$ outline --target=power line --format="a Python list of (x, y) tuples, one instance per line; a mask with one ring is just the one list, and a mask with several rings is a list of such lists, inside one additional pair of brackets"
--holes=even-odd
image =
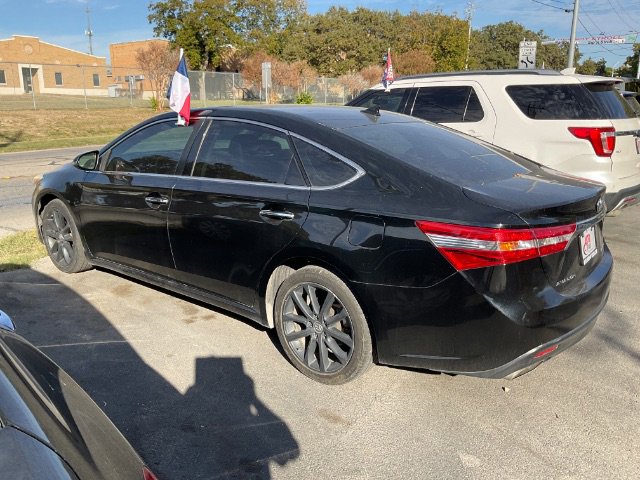
[[(601, 42), (597, 42), (597, 44), (610, 53), (617, 56), (624, 57), (626, 55), (622, 55), (613, 51), (608, 48)], [(580, 18), (578, 18), (578, 21), (582, 27), (587, 33), (590, 37), (594, 38), (595, 37), (586, 27)]]
[(612, 0), (607, 0), (609, 4), (614, 12), (620, 19), (624, 24), (625, 24), (633, 31), (636, 29), (628, 23), (620, 14), (611, 1)]
[(535, 3), (536, 3), (552, 8), (560, 10), (562, 10), (566, 13), (569, 13), (573, 11), (572, 9), (569, 9), (561, 7), (547, 3), (543, 2), (539, 0), (530, 0)]

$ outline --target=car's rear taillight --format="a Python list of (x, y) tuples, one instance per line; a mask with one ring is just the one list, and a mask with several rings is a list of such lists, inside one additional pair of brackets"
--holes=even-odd
[(604, 157), (610, 157), (614, 151), (616, 140), (614, 127), (568, 127), (569, 131), (577, 138), (589, 140), (597, 156)]
[(143, 480), (158, 480), (154, 473), (146, 467), (144, 467), (143, 470)]
[(576, 231), (576, 223), (550, 227), (526, 228), (494, 228), (480, 227), (425, 221), (416, 221), (416, 226), (422, 231), (453, 266), (459, 271), (463, 270), (509, 264), (547, 255), (563, 251)]

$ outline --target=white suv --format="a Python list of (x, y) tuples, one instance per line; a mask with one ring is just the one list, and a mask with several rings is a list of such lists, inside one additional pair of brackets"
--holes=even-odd
[(351, 106), (371, 107), (403, 113), (445, 125), (555, 169), (603, 183), (607, 186), (606, 202), (610, 213), (640, 201), (640, 120), (614, 87), (619, 80), (605, 77), (587, 76), (549, 70), (496, 70), (490, 71), (432, 74), (404, 77), (395, 81), (387, 92), (382, 85), (371, 88), (347, 104)]

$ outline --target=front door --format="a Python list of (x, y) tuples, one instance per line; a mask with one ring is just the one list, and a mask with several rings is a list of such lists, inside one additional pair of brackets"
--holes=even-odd
[(170, 205), (172, 188), (179, 178), (176, 174), (186, 146), (193, 132), (194, 126), (175, 126), (175, 119), (157, 123), (144, 127), (110, 149), (101, 158), (101, 171), (87, 173), (81, 195), (81, 204), (78, 209), (86, 244), (92, 255), (98, 258), (171, 277), (175, 269), (167, 233), (167, 213)]
[(22, 74), (24, 90), (25, 93), (33, 93), (34, 89), (37, 84), (37, 78), (38, 68), (32, 68), (22, 67)]
[(287, 134), (279, 130), (241, 121), (213, 120), (197, 156), (191, 164), (192, 176), (179, 178), (175, 186), (169, 212), (169, 234), (177, 271), (176, 276), (182, 281), (252, 308), (257, 306), (256, 294), (265, 266), (299, 234), (306, 218), (309, 192), (302, 177)]

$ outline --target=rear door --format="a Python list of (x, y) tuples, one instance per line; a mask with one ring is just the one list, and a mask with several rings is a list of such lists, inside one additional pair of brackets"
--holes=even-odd
[(167, 215), (172, 189), (178, 178), (176, 174), (184, 151), (194, 132), (195, 126), (178, 126), (173, 119), (158, 122), (145, 126), (114, 146), (102, 156), (101, 171), (88, 172), (84, 182), (79, 213), (84, 237), (91, 254), (99, 258), (143, 270), (171, 276), (174, 268), (167, 232)]
[(456, 80), (443, 82), (436, 81), (425, 83), (419, 82), (415, 84), (417, 91), (412, 104), (407, 106), (406, 113), (419, 118), (441, 124), (488, 142), (492, 143), (496, 125), (496, 117), (493, 107), (478, 82), (466, 80)]
[(169, 234), (177, 271), (176, 276), (183, 282), (222, 296), (248, 307), (256, 307), (257, 299), (256, 294), (265, 266), (301, 232), (301, 227), (307, 218), (309, 190), (304, 181), (287, 132), (261, 124), (227, 119), (214, 119), (209, 126), (195, 157), (187, 166), (190, 175), (179, 178), (175, 185), (169, 213)]

